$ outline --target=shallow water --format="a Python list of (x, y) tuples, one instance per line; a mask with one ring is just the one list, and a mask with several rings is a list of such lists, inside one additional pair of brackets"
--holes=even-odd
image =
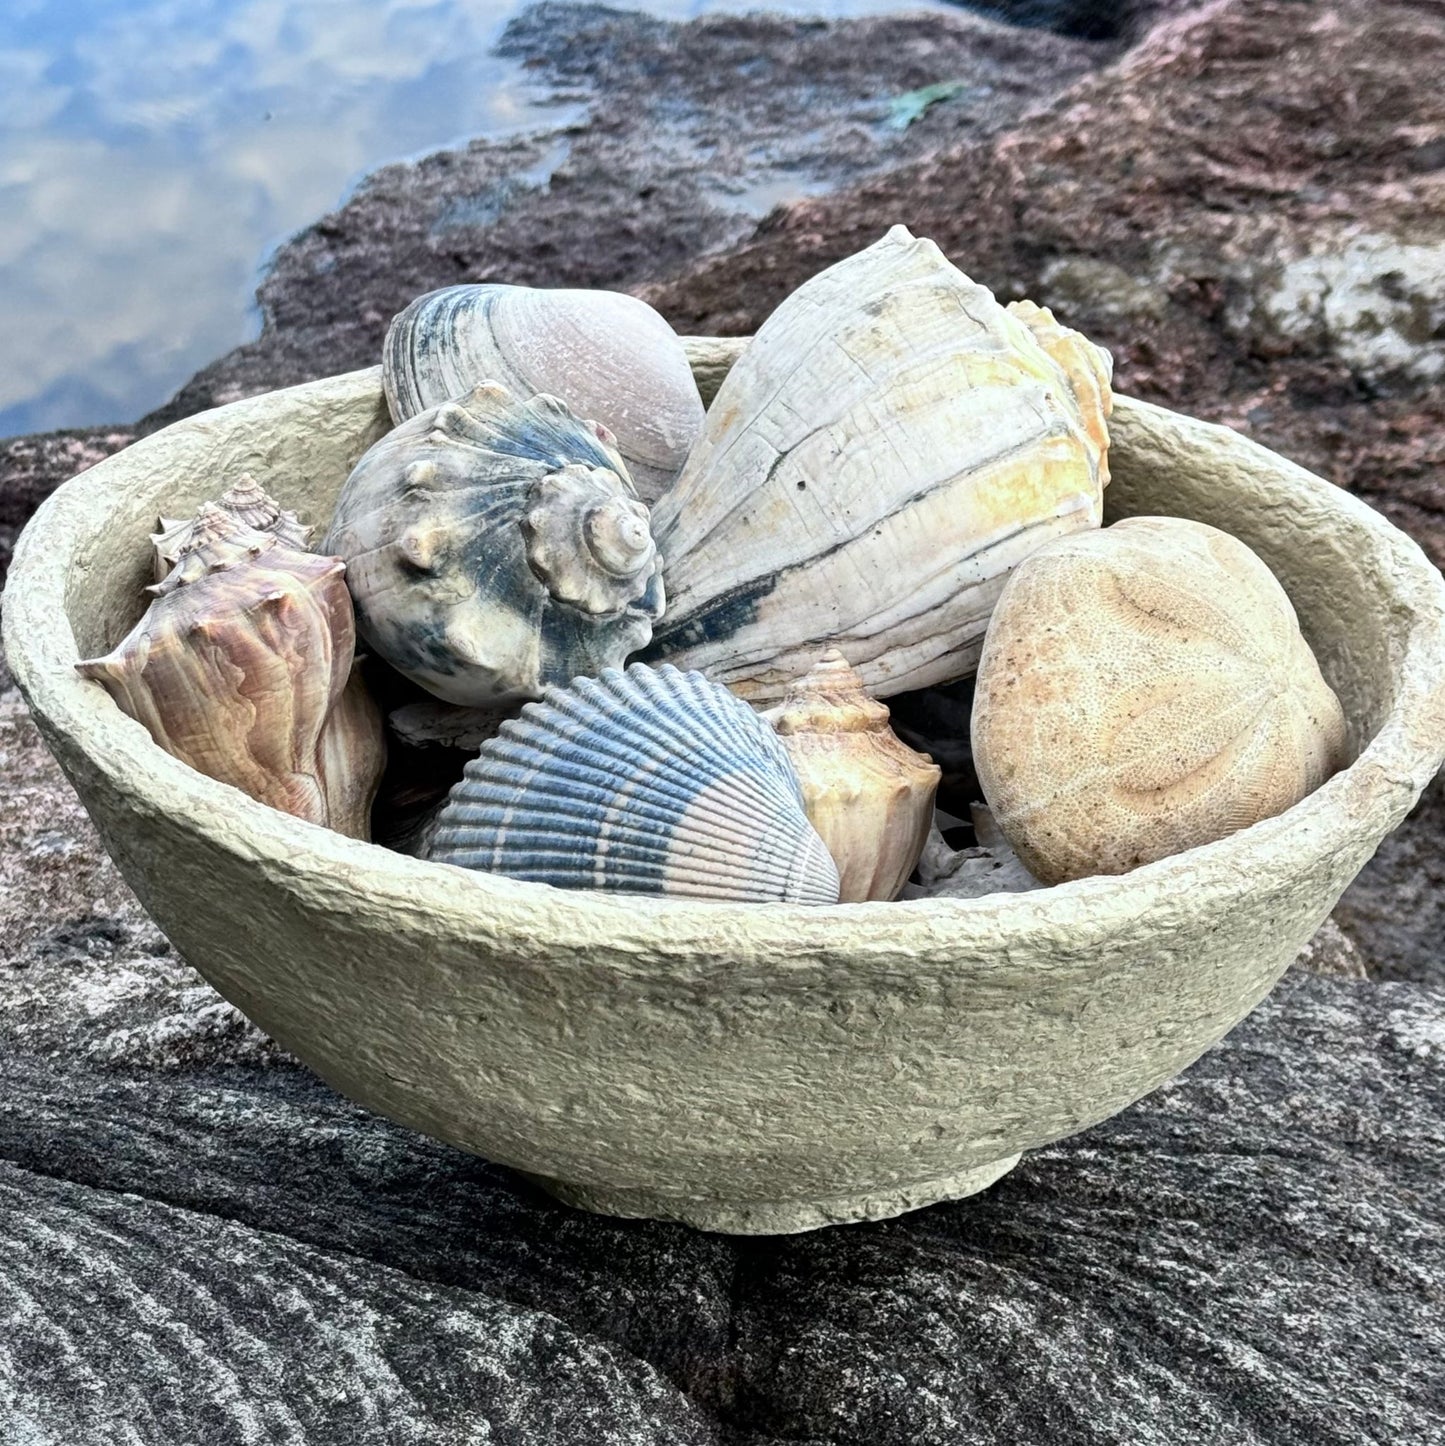
[[(544, 105), (517, 65), (490, 53), (505, 24), (522, 6), (510, 0), (278, 0), (0, 0), (0, 434), (132, 420), (159, 405), (198, 368), (260, 331), (253, 294), (265, 257), (288, 236), (337, 205), (361, 176), (389, 161), (420, 155), (469, 139), (558, 124), (566, 112)], [(916, 0), (650, 0), (649, 12), (682, 20), (705, 11), (765, 9), (839, 16), (920, 7)]]

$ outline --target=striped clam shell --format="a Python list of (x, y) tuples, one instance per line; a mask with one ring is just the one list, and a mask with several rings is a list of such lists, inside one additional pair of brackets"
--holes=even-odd
[(733, 901), (831, 904), (838, 900), (839, 877), (826, 846), (807, 820), (797, 777), (774, 731), (745, 704), (698, 673), (636, 665), (547, 690), (541, 703), (530, 704), (471, 760), (442, 812), (429, 851), (430, 859), (554, 886)]
[(675, 481), (703, 425), (704, 407), (681, 341), (663, 317), (637, 297), (605, 290), (545, 289), (492, 283), (449, 286), (419, 297), (392, 320), (383, 349), (383, 383), (392, 416), (398, 423), (465, 393), (481, 382), (494, 381), (521, 395), (546, 394), (562, 397), (577, 414), (598, 419), (612, 432), (641, 500), (650, 504)]

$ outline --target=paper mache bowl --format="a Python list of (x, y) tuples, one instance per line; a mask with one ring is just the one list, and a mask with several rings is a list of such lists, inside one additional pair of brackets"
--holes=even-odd
[[(390, 425), (377, 368), (254, 397), (170, 425), (64, 485), (22, 535), (5, 598), (5, 651), (34, 716), (134, 892), (188, 962), (249, 1017), (343, 1094), (403, 1124), (524, 1173), (568, 1203), (617, 1215), (661, 1217), (728, 1232), (773, 1233), (891, 1215), (986, 1188), (1029, 1150), (1105, 1119), (1177, 1074), (1260, 1003), (1385, 836), (1401, 822), (1445, 757), (1445, 583), (1416, 545), (1361, 501), (1229, 430), (1120, 397), (1112, 420), (1108, 517), (1167, 513), (1223, 527), (1253, 548), (1279, 576), (1349, 721), (1351, 764), (1290, 810), (1228, 837), (1131, 871), (1021, 894), (816, 907), (701, 903), (556, 890), (406, 857), (277, 812), (173, 759), (73, 665), (112, 647), (136, 621), (152, 563), (147, 538), (158, 514), (185, 515), (223, 478), (249, 470), (285, 505), (323, 524), (353, 463)], [(706, 397), (737, 349), (693, 340), (689, 351)]]

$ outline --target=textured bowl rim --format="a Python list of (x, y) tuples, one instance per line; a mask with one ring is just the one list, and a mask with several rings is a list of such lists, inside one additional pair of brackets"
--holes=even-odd
[(122, 495), (130, 468), (184, 429), (264, 415), (278, 397), (310, 388), (318, 400), (354, 393), (380, 370), (370, 368), (246, 399), (173, 423), (63, 484), (39, 509), (19, 539), (4, 599), (4, 644), (14, 676), (52, 747), (68, 767), (94, 768), (107, 776), (143, 812), (187, 811), (189, 826), (217, 847), (250, 859), (285, 858), (289, 871), (336, 880), (338, 896), (353, 889), (407, 911), (424, 909), (437, 929), (493, 943), (516, 931), (533, 947), (555, 945), (561, 958), (578, 937), (628, 953), (659, 947), (701, 957), (742, 949), (781, 968), (821, 952), (894, 961), (913, 952), (985, 965), (1004, 939), (1104, 937), (1147, 917), (1155, 930), (1177, 909), (1181, 917), (1213, 913), (1279, 872), (1282, 855), (1291, 874), (1307, 872), (1311, 862), (1357, 846), (1364, 830), (1383, 835), (1398, 822), (1445, 760), (1445, 581), (1415, 543), (1362, 501), (1228, 429), (1119, 396), (1114, 417), (1188, 448), (1207, 436), (1287, 477), (1314, 511), (1342, 510), (1368, 531), (1397, 587), (1382, 607), (1409, 615), (1408, 638), (1397, 664), (1398, 694), (1382, 725), (1356, 761), (1290, 810), (1224, 838), (1115, 876), (1096, 876), (1029, 893), (811, 907), (704, 902), (564, 891), (419, 860), (289, 817), (187, 767), (155, 745), (143, 726), (123, 715), (101, 686), (74, 672), (80, 653), (64, 607), (67, 577), (81, 552), (79, 529), (108, 495)]

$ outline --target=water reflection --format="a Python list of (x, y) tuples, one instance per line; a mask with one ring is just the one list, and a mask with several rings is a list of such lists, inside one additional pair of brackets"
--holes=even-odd
[[(157, 405), (199, 367), (257, 332), (253, 294), (260, 260), (279, 241), (332, 207), (362, 174), (391, 159), (426, 153), (473, 135), (498, 134), (557, 123), (515, 65), (490, 54), (501, 28), (520, 5), (498, 0), (194, 0), (0, 0), (0, 308), (5, 330), (0, 357), (0, 435), (132, 419)], [(839, 14), (899, 8), (886, 0), (772, 0), (766, 8)], [(754, 0), (659, 0), (646, 8), (679, 19), (707, 10), (764, 8)]]

